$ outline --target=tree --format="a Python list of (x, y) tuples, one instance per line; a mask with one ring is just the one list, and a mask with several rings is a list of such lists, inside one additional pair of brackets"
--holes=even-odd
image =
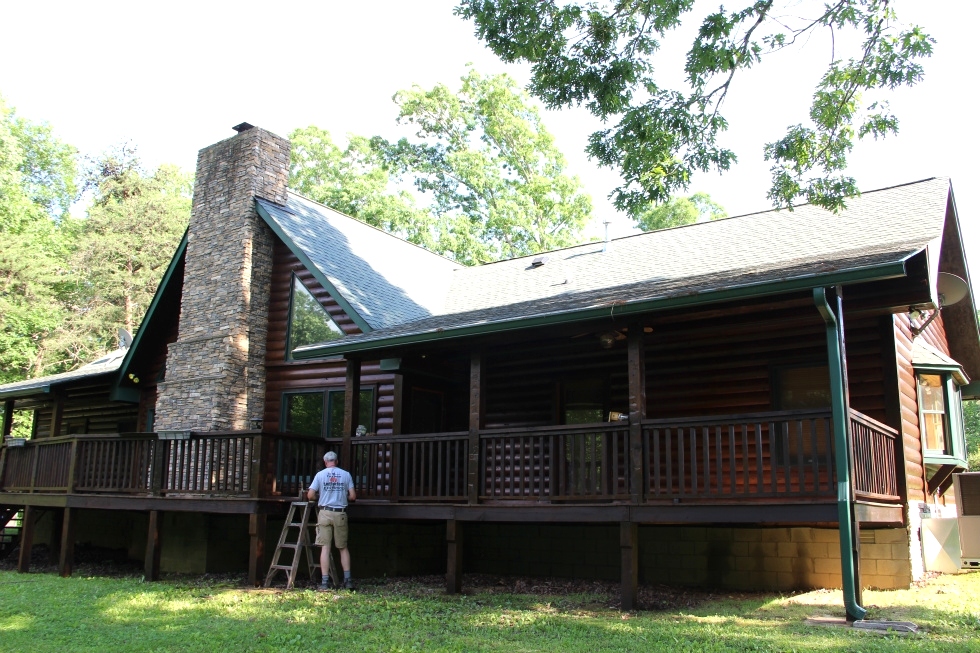
[(922, 77), (921, 59), (931, 54), (934, 40), (918, 27), (901, 28), (889, 0), (836, 0), (798, 3), (799, 11), (810, 15), (787, 18), (772, 0), (757, 0), (731, 12), (722, 7), (705, 17), (686, 57), (684, 88), (667, 88), (657, 80), (654, 64), (661, 39), (678, 27), (695, 0), (460, 0), (456, 13), (475, 22), (476, 33), (503, 61), (532, 63), (530, 91), (550, 109), (582, 104), (603, 121), (616, 122), (614, 127), (593, 132), (586, 151), (602, 165), (619, 169), (623, 184), (614, 191), (614, 205), (635, 215), (652, 202), (666, 202), (672, 194), (686, 188), (695, 171), (728, 170), (736, 159), (733, 152), (717, 144), (718, 135), (729, 127), (720, 110), (738, 72), (760, 64), (764, 57), (807, 39), (818, 29), (829, 30), (835, 48), (846, 42), (841, 34), (856, 33), (861, 45), (846, 59), (831, 51), (832, 60), (814, 92), (807, 125), (797, 123), (782, 137), (765, 145), (765, 158), (773, 163), (769, 197), (777, 207), (790, 207), (798, 197), (836, 211), (843, 207), (845, 198), (858, 192), (855, 180), (843, 173), (855, 139), (871, 136), (876, 138), (897, 132), (899, 122), (879, 97), (879, 92), (916, 84)]
[(72, 222), (67, 215), (68, 207), (76, 197), (75, 176), (75, 149), (57, 139), (48, 125), (35, 123), (20, 117), (0, 99), (0, 384), (40, 375), (43, 370), (43, 339), (56, 328), (64, 316), (59, 303), (65, 267), (64, 262), (71, 245)]
[(434, 217), (432, 226), (436, 250), (465, 263), (482, 263), (576, 244), (591, 214), (591, 199), (583, 192), (578, 179), (565, 174), (565, 161), (542, 122), (539, 114), (509, 75), (483, 76), (471, 69), (463, 78), (458, 93), (440, 83), (428, 91), (417, 86), (393, 96), (400, 109), (398, 121), (416, 128), (415, 139), (402, 138), (395, 144), (376, 137), (371, 143), (392, 168), (413, 179), (418, 190), (431, 200), (429, 209)]
[(666, 202), (662, 204), (648, 207), (640, 212), (635, 218), (637, 227), (645, 231), (651, 231), (692, 224), (700, 220), (713, 220), (728, 217), (724, 208), (712, 200), (707, 193), (700, 192), (687, 197), (672, 197)]
[(46, 345), (57, 364), (73, 366), (93, 360), (97, 356), (117, 346), (117, 331), (121, 326), (132, 332), (138, 327), (189, 220), (192, 188), (191, 176), (170, 165), (163, 165), (151, 173), (144, 171), (131, 148), (125, 147), (91, 162), (87, 185), (94, 189), (94, 200), (80, 226), (76, 249), (71, 259), (70, 283), (65, 299), (69, 315)]
[(969, 467), (973, 471), (980, 471), (980, 400), (963, 401), (963, 407), (967, 449)]
[(343, 150), (334, 143), (329, 132), (314, 125), (290, 132), (289, 138), (292, 144), (289, 183), (290, 188), (316, 201), (422, 246), (433, 248), (432, 216), (425, 210), (416, 206), (413, 197), (406, 190), (396, 188), (398, 180), (386, 166), (367, 138), (350, 135), (347, 147)]

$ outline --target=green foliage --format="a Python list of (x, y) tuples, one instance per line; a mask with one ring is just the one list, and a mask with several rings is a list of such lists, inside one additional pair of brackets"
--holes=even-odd
[(844, 617), (839, 592), (821, 591), (786, 597), (758, 594), (739, 594), (697, 602), (696, 591), (685, 595), (685, 604), (652, 611), (620, 612), (613, 592), (598, 591), (584, 594), (514, 594), (504, 588), (447, 596), (439, 586), (419, 586), (397, 580), (363, 586), (359, 592), (259, 591), (214, 582), (182, 580), (146, 583), (134, 578), (60, 577), (52, 573), (26, 575), (0, 571), (0, 624), (4, 650), (37, 652), (172, 651), (419, 651), (452, 652), (559, 651), (573, 653), (600, 653), (608, 651), (662, 651), (701, 653), (756, 651), (874, 651), (878, 652), (975, 651), (980, 628), (975, 602), (980, 586), (980, 573), (944, 576), (907, 591), (864, 591), (873, 618), (915, 621), (923, 631), (906, 636), (881, 635), (848, 628), (806, 625), (805, 619), (814, 615)]
[(86, 218), (79, 223), (75, 252), (71, 256), (64, 301), (69, 313), (47, 344), (57, 365), (78, 366), (117, 346), (117, 330), (121, 327), (134, 333), (150, 303), (162, 276), (189, 221), (192, 189), (191, 176), (173, 166), (165, 165), (150, 173), (142, 169), (132, 150), (124, 148), (93, 161), (86, 180), (95, 193)]
[(578, 242), (591, 213), (591, 202), (577, 178), (565, 175), (565, 161), (528, 98), (508, 75), (482, 76), (473, 69), (462, 77), (459, 91), (440, 84), (428, 90), (417, 87), (397, 93), (394, 98), (400, 109), (399, 122), (416, 128), (415, 138), (391, 143), (376, 137), (371, 144), (382, 153), (389, 165), (413, 179), (418, 190), (430, 199), (435, 250), (465, 263), (480, 263), (563, 247)]
[(432, 216), (426, 211), (416, 206), (412, 195), (403, 189), (396, 188), (398, 180), (388, 169), (367, 138), (351, 135), (346, 149), (340, 149), (333, 141), (328, 131), (315, 126), (310, 126), (290, 132), (289, 138), (292, 144), (289, 183), (291, 189), (327, 206), (420, 245), (432, 248), (434, 244), (431, 231)]
[(76, 195), (74, 149), (56, 139), (47, 125), (33, 123), (16, 115), (0, 98), (0, 384), (38, 375), (43, 367), (44, 354), (43, 339), (54, 330), (65, 316), (58, 303), (65, 258), (70, 249), (70, 238), (73, 227), (66, 215), (67, 208)]
[(968, 464), (971, 471), (980, 471), (980, 400), (963, 401), (964, 423), (968, 456)]
[(711, 220), (726, 218), (727, 214), (722, 206), (713, 201), (707, 193), (696, 193), (688, 197), (672, 197), (663, 204), (650, 206), (644, 209), (635, 216), (636, 226), (645, 231), (651, 231), (692, 224), (700, 219)]
[(341, 338), (344, 334), (320, 303), (316, 300), (299, 279), (294, 278), (290, 308), (289, 322), (288, 347), (287, 357), (291, 358), (292, 350), (301, 346), (331, 341)]
[[(790, 207), (799, 197), (833, 210), (842, 209), (846, 197), (857, 192), (856, 181), (843, 173), (855, 139), (870, 136), (877, 138), (898, 131), (898, 120), (881, 100), (863, 96), (916, 84), (924, 74), (919, 60), (930, 55), (934, 40), (917, 27), (902, 28), (889, 0), (844, 0), (797, 3), (795, 18), (769, 0), (758, 0), (732, 12), (723, 7), (705, 17), (687, 55), (683, 88), (667, 89), (657, 78), (654, 65), (661, 40), (680, 25), (684, 14), (693, 9), (694, 0), (596, 0), (592, 1), (460, 0), (456, 13), (475, 22), (477, 36), (505, 61), (532, 63), (530, 91), (550, 108), (583, 105), (598, 117), (616, 125), (591, 134), (587, 151), (601, 165), (619, 169), (623, 184), (613, 192), (616, 206), (636, 216), (652, 202), (661, 204), (686, 187), (695, 171), (728, 170), (736, 159), (732, 151), (718, 145), (718, 136), (729, 127), (720, 110), (737, 73), (762, 63), (765, 58), (824, 28), (834, 36), (834, 48), (842, 48), (840, 34), (851, 32), (863, 41), (854, 56), (841, 59), (836, 51), (813, 96), (808, 125), (793, 125), (783, 137), (764, 146), (766, 159), (773, 162), (770, 196), (776, 206)], [(779, 101), (771, 96), (759, 102)]]

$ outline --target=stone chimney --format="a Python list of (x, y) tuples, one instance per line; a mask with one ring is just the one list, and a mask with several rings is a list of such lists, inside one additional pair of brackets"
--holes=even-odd
[(273, 243), (272, 232), (255, 211), (255, 196), (285, 205), (290, 151), (289, 140), (244, 123), (236, 127), (237, 135), (199, 151), (187, 248), (178, 337), (168, 348), (165, 379), (159, 384), (155, 416), (156, 430), (224, 431), (250, 429), (251, 421), (262, 417), (265, 392), (264, 366)]

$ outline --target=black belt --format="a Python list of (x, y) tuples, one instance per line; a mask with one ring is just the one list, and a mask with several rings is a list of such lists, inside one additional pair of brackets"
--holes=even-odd
[(346, 508), (341, 508), (325, 507), (321, 506), (318, 510), (325, 511), (338, 512), (342, 513), (345, 512)]

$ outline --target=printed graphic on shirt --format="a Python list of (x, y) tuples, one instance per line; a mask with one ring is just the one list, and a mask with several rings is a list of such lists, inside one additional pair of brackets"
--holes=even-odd
[(330, 468), (319, 471), (310, 487), (319, 493), (318, 506), (340, 507), (346, 507), (348, 490), (352, 485), (352, 479), (346, 471), (334, 468)]

